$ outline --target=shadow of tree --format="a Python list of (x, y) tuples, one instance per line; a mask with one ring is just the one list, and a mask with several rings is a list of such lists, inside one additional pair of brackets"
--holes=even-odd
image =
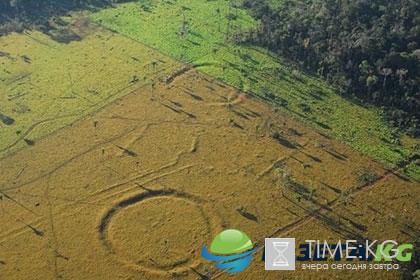
[(7, 0), (3, 1), (0, 1), (0, 35), (5, 35), (12, 32), (21, 32), (27, 28), (37, 29), (41, 26), (44, 26), (48, 20), (54, 17), (67, 15), (69, 12), (85, 10), (95, 11), (102, 8), (109, 7), (117, 3), (132, 2), (129, 0), (62, 0), (58, 1), (54, 0)]

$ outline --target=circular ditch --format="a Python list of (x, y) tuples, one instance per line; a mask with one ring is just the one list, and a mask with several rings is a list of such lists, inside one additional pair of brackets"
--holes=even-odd
[(98, 228), (100, 239), (105, 249), (116, 256), (119, 261), (140, 269), (158, 272), (180, 272), (189, 270), (193, 267), (197, 267), (201, 263), (200, 248), (212, 237), (212, 221), (204, 207), (206, 203), (199, 198), (186, 193), (169, 190), (152, 190), (142, 193), (133, 195), (118, 202), (108, 209), (102, 217)]

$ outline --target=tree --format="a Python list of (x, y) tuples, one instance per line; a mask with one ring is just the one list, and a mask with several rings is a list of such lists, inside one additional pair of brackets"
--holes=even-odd
[(385, 92), (386, 90), (386, 84), (388, 76), (389, 76), (393, 73), (392, 69), (388, 68), (384, 68), (381, 70), (381, 74), (384, 76), (383, 83), (383, 88)]
[(182, 12), (182, 18), (180, 32), (180, 36), (183, 38), (185, 38), (187, 35), (189, 31), (189, 23), (187, 19), (185, 13), (186, 9), (187, 8), (183, 7)]

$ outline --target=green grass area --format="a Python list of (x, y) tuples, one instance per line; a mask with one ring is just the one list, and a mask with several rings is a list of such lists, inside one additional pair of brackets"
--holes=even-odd
[[(229, 13), (235, 14), (236, 20), (232, 20), (231, 35), (238, 25), (245, 30), (255, 26), (255, 21), (242, 10), (230, 8), (226, 1), (147, 1), (143, 0), (135, 3), (131, 3), (120, 5), (114, 9), (107, 9), (93, 15), (92, 18), (109, 28), (154, 47), (163, 52), (186, 62), (193, 62), (202, 57), (207, 56), (215, 50), (225, 47), (230, 47), (230, 44), (226, 45), (227, 22), (226, 15)], [(184, 20), (188, 22), (186, 29), (185, 35), (180, 35), (182, 28), (182, 23)], [(144, 2), (151, 2), (147, 9), (144, 8)]]
[[(141, 1), (119, 5), (96, 13), (91, 16), (93, 20), (112, 30), (144, 43), (164, 53), (184, 62), (198, 65), (201, 71), (234, 86), (275, 105), (279, 108), (348, 144), (363, 153), (369, 155), (391, 167), (395, 166), (402, 161), (412, 152), (411, 147), (399, 145), (399, 135), (386, 124), (379, 110), (362, 106), (348, 100), (338, 95), (321, 79), (305, 75), (289, 67), (280, 59), (265, 50), (256, 47), (240, 45), (234, 42), (234, 35), (249, 31), (258, 25), (244, 10), (232, 7), (224, 0), (201, 1), (189, 0), (167, 0), (165, 1)], [(420, 167), (415, 165), (406, 173), (415, 178), (420, 179)]]
[[(57, 42), (45, 34), (38, 32), (26, 32), (22, 34), (14, 33), (0, 38), (0, 102), (1, 106), (0, 113), (3, 118), (0, 122), (0, 157), (10, 153), (28, 145), (36, 145), (37, 140), (71, 123), (145, 84), (149, 83), (157, 75), (165, 75), (173, 71), (177, 63), (163, 55), (137, 42), (120, 35), (98, 29), (89, 31), (89, 34), (79, 41), (73, 41), (66, 44)], [(152, 61), (158, 61), (156, 67), (151, 67)]]

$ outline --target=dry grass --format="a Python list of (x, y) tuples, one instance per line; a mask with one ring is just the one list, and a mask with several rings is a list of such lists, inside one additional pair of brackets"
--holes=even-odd
[[(416, 202), (419, 192), (414, 183), (402, 179), (385, 170), (368, 158), (341, 144), (273, 110), (268, 106), (239, 94), (236, 90), (190, 70), (169, 83), (157, 82), (153, 89), (148, 85), (116, 101), (97, 113), (81, 119), (68, 128), (40, 140), (36, 144), (1, 160), (0, 239), (0, 269), (4, 279), (111, 279), (127, 278), (140, 279), (197, 279), (192, 268), (204, 274), (218, 273), (199, 256), (201, 247), (223, 228), (236, 228), (245, 231), (256, 244), (262, 244), (263, 238), (271, 236), (325, 239), (333, 240), (367, 235), (371, 239), (394, 239), (401, 242), (411, 240), (413, 232), (404, 232), (402, 223), (419, 220)], [(263, 270), (259, 252), (251, 267), (244, 273), (236, 275), (233, 279), (283, 279), (316, 277), (315, 273), (270, 273)], [(340, 275), (340, 279), (398, 277), (395, 271), (367, 273), (354, 271)], [(377, 174), (377, 180), (361, 186), (359, 178), (368, 171)], [(385, 221), (390, 214), (396, 223), (386, 223), (386, 237), (384, 232)], [(334, 270), (327, 273), (334, 278)]]

